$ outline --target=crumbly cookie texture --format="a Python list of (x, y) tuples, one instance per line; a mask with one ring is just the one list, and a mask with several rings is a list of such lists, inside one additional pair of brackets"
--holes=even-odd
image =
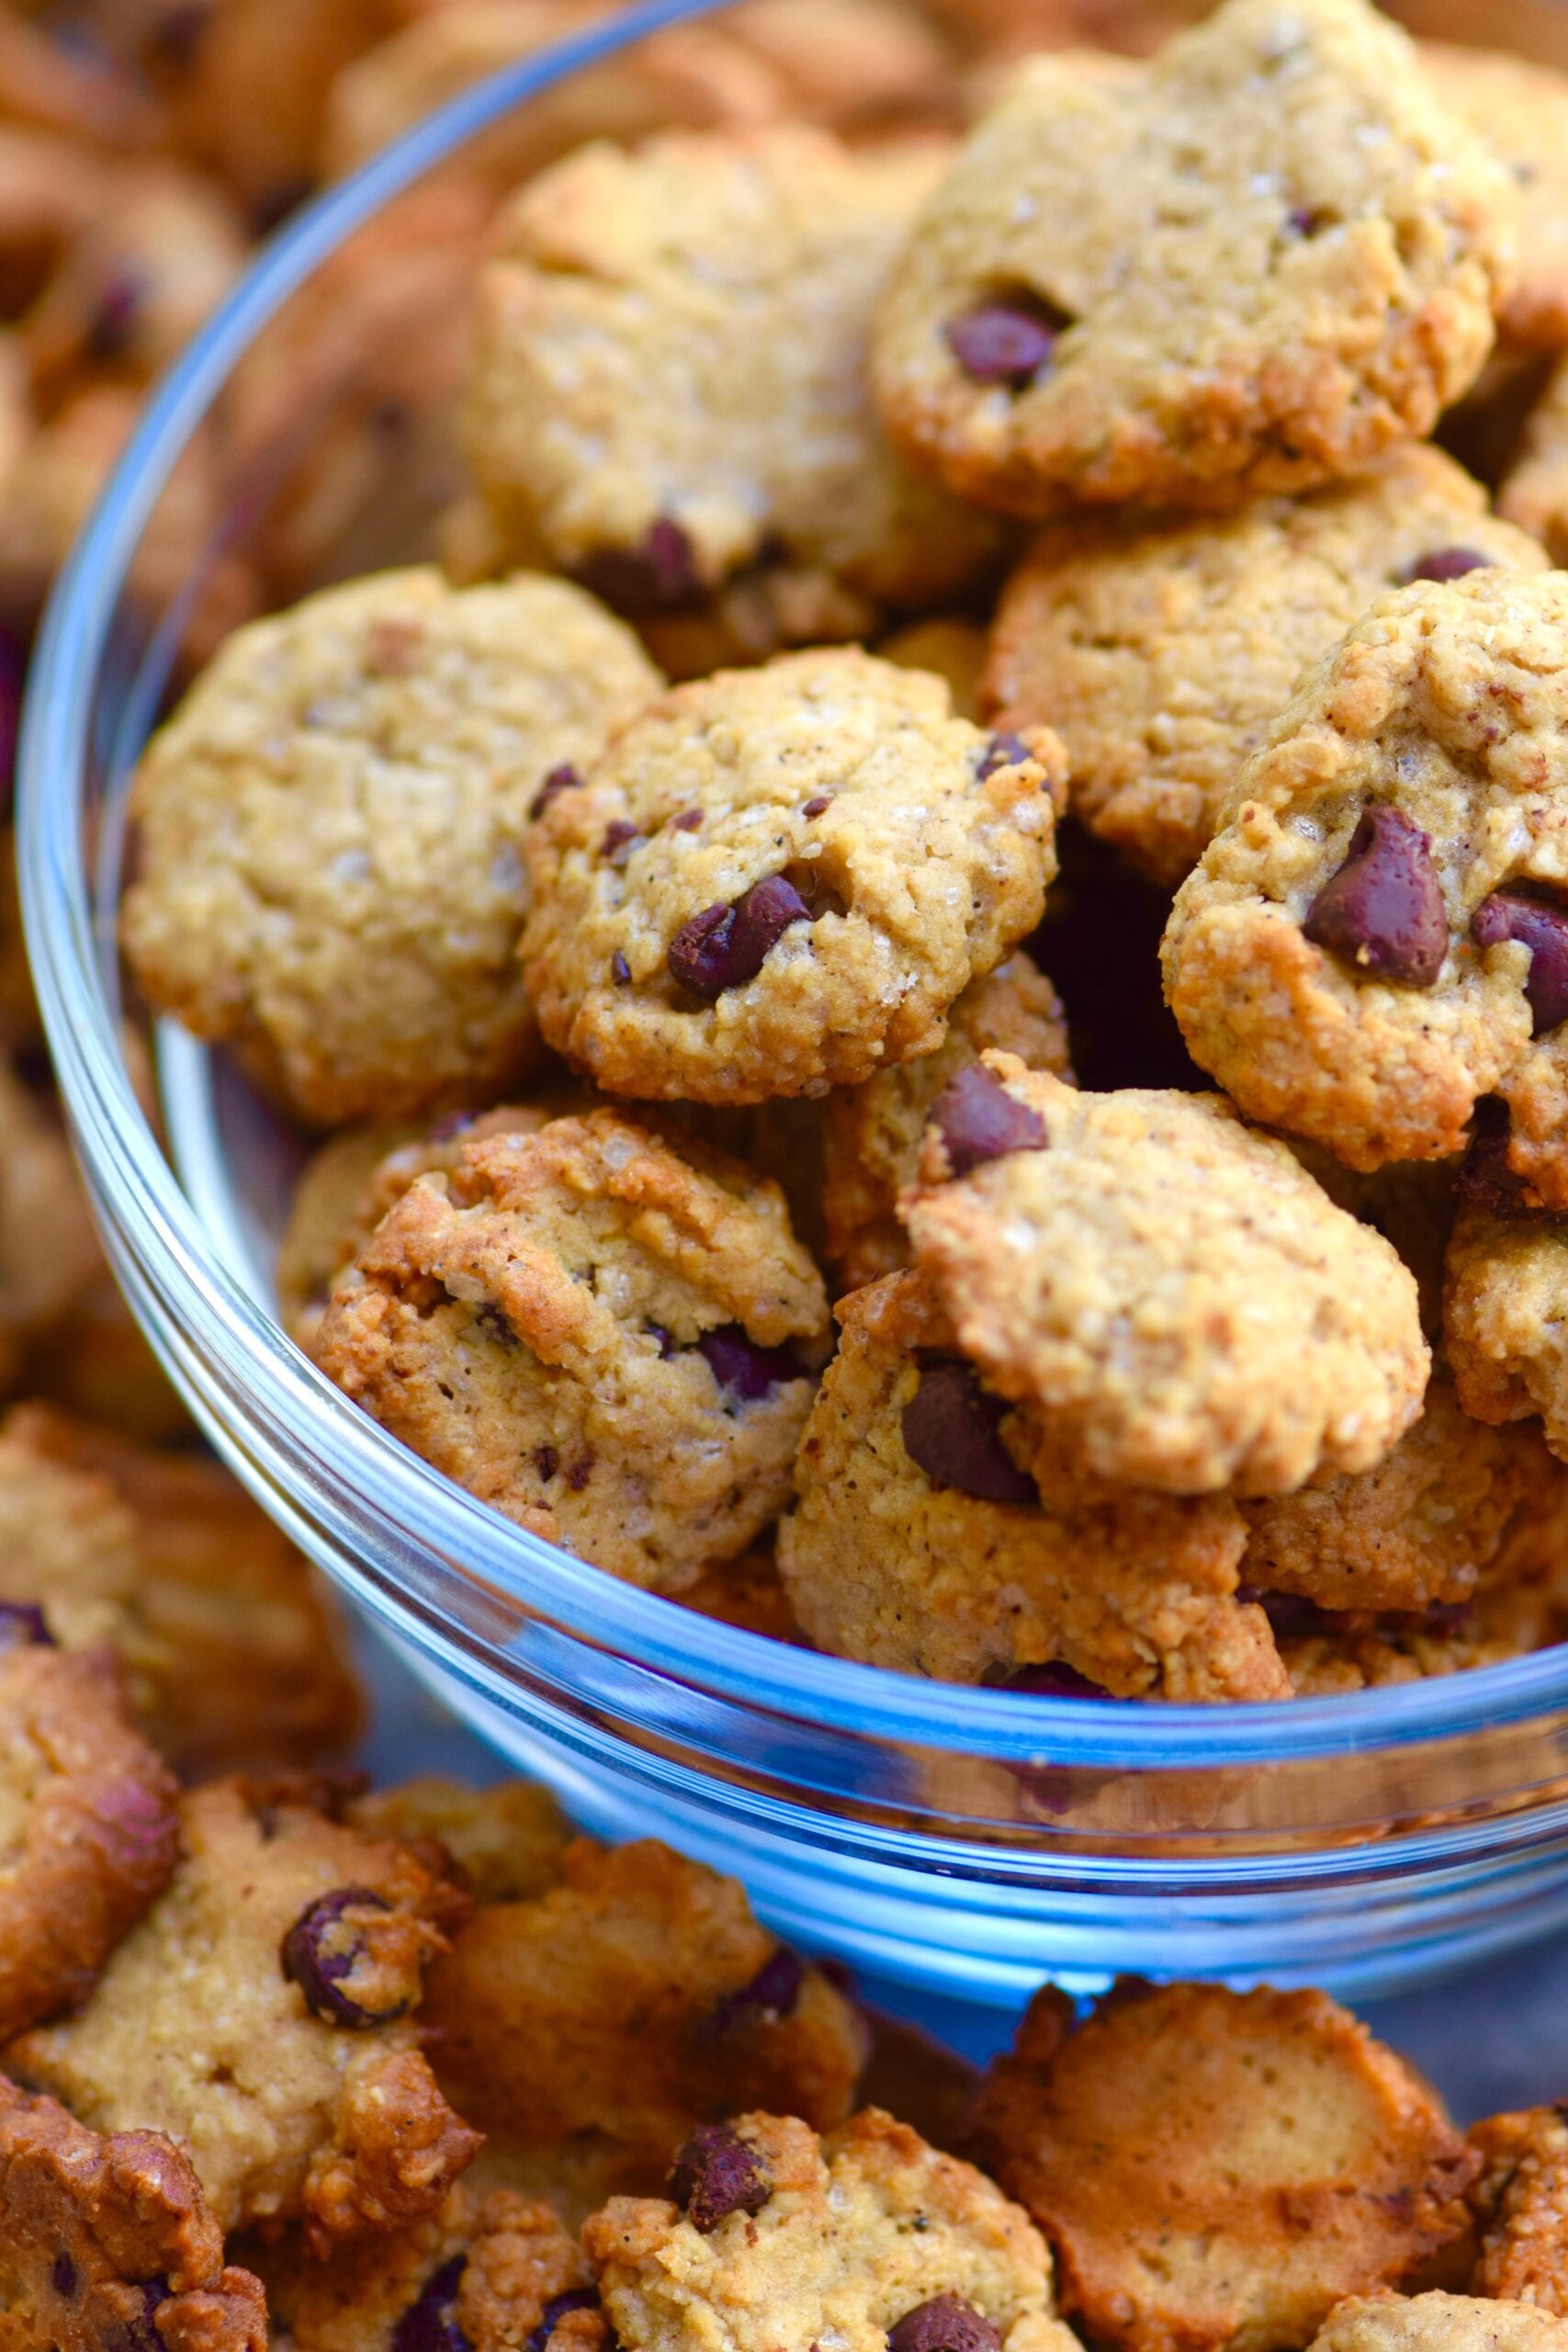
[(1246, 1527), (1229, 1497), (1175, 1497), (1098, 1484), (1054, 1455), (1042, 1427), (987, 1387), (963, 1356), (928, 1275), (910, 1271), (886, 1278), (840, 1302), (841, 1342), (815, 1403), (796, 1462), (797, 1508), (779, 1530), (780, 1574), (797, 1617), (816, 1645), (835, 1654), (939, 1679), (1047, 1688), (1053, 1664), (1113, 1695), (1194, 1701), (1283, 1697), (1289, 1689), (1264, 1612), (1235, 1599)]
[(820, 1093), (937, 1048), (953, 1001), (1038, 922), (1055, 865), (1055, 821), (1066, 786), (1062, 747), (1046, 729), (1023, 741), (989, 737), (953, 714), (945, 683), (850, 650), (783, 656), (759, 670), (726, 672), (672, 691), (625, 729), (579, 786), (554, 792), (530, 827), (525, 845), (535, 899), (522, 944), (525, 977), (547, 1041), (613, 1092), (721, 1103)]
[(1218, 1985), (1126, 1984), (1118, 1986), (1078, 2025), (1068, 1998), (1049, 1987), (1032, 2003), (1012, 2052), (994, 2064), (976, 2106), (977, 2132), (1001, 2182), (1032, 2213), (1055, 2246), (1062, 2306), (1097, 2339), (1135, 2352), (1264, 2352), (1305, 2343), (1340, 2299), (1396, 2280), (1463, 2232), (1465, 2191), (1478, 2164), (1424, 2082), (1328, 1996), (1317, 1991), (1232, 1993)]
[(825, 1109), (823, 1208), (827, 1246), (843, 1290), (852, 1290), (908, 1264), (910, 1248), (897, 1209), (899, 1198), (917, 1174), (920, 1143), (931, 1107), (954, 1073), (989, 1047), (1009, 1052), (1029, 1067), (1044, 1069), (1070, 1081), (1072, 1075), (1066, 1022), (1056, 990), (1028, 956), (1021, 951), (968, 987), (953, 1006), (945, 1042), (932, 1053), (873, 1076), (855, 1088), (835, 1091)]
[(1032, 59), (974, 131), (911, 237), (880, 313), (874, 365), (881, 413), (894, 443), (961, 492), (1027, 515), (1049, 516), (1074, 499), (1205, 504), (1309, 487), (1361, 467), (1393, 443), (1424, 434), (1476, 374), (1493, 343), (1492, 311), (1509, 284), (1517, 193), (1506, 169), (1431, 96), (1405, 37), (1357, 0), (1228, 0), (1202, 26), (1173, 40), (1146, 73), (1108, 74), (1070, 56)]
[(275, 2326), (298, 2352), (408, 2352), (423, 2346), (467, 2346), (470, 2352), (517, 2352), (533, 2343), (536, 2352), (598, 2352), (605, 2335), (585, 2256), (551, 2206), (502, 2189), (481, 2198), (459, 2181), (435, 2213), (404, 2230), (381, 2233), (338, 2251), (329, 2264), (316, 2260), (293, 2234), (254, 2251)]
[(68, 1654), (51, 1645), (37, 1608), (0, 1602), (0, 2043), (85, 1997), (106, 1959), (169, 1882), (177, 1859), (176, 1788), (172, 1776), (132, 1724), (117, 1660), (102, 1646)]
[(30, 2098), (0, 2077), (0, 2337), (17, 2352), (102, 2352), (105, 2346), (162, 2346), (165, 2352), (265, 2352), (270, 2338), (261, 2282), (246, 2269), (225, 2265), (223, 2241), (186, 2155), (163, 2133), (141, 2130), (101, 2135), (85, 2127), (51, 2098)]
[(793, 1233), (779, 1188), (681, 1135), (662, 1135), (609, 1110), (552, 1122), (533, 1136), (505, 1135), (466, 1141), (459, 1170), (420, 1179), (397, 1201), (332, 1296), (316, 1338), (317, 1361), (345, 1392), (427, 1460), (524, 1525), (634, 1582), (677, 1591), (710, 1562), (742, 1551), (782, 1505), (829, 1318), (820, 1274)]
[(660, 679), (627, 630), (570, 582), (525, 576), (459, 592), (422, 568), (346, 582), (231, 637), (148, 750), (133, 787), (142, 865), (123, 907), (123, 941), (147, 997), (205, 1038), (230, 1043), (259, 1080), (309, 1123), (396, 1115), (499, 1091), (528, 1066), (537, 1040), (513, 958), (527, 897), (516, 848), (527, 808), (548, 773), (586, 758), (657, 689)]
[(1421, 42), (1420, 64), (1441, 103), (1486, 143), (1508, 170), (1519, 191), (1515, 277), (1498, 315), (1499, 333), (1509, 345), (1559, 351), (1568, 345), (1568, 76), (1525, 57), (1445, 42)]
[(1568, 1461), (1568, 1220), (1551, 1217), (1506, 1217), (1470, 1206), (1459, 1216), (1449, 1246), (1444, 1298), (1444, 1343), (1465, 1410), (1481, 1421), (1496, 1424), (1540, 1416), (1547, 1442), (1560, 1460)]
[(1554, 563), (1561, 565), (1568, 556), (1568, 363), (1557, 363), (1529, 409), (1509, 458), (1498, 492), (1499, 513), (1545, 544)]
[(881, 436), (865, 377), (873, 307), (916, 210), (940, 175), (948, 151), (937, 141), (849, 150), (822, 131), (786, 126), (658, 139), (635, 153), (602, 141), (585, 147), (523, 189), (502, 219), (479, 287), (477, 336), (464, 410), (466, 454), (503, 538), (541, 535), (553, 558), (628, 613), (691, 605), (754, 565), (823, 575), (880, 609), (957, 602), (1006, 552), (1002, 526), (909, 473)]
[(528, 2157), (592, 2162), (602, 2198), (613, 2190), (652, 2191), (662, 2183), (672, 2152), (693, 2129), (735, 2108), (766, 2101), (825, 2129), (843, 2120), (867, 2050), (863, 2022), (846, 1997), (755, 1921), (739, 1885), (651, 1840), (607, 1849), (579, 1840), (565, 1852), (560, 1883), (536, 1900), (481, 1905), (430, 1971), (423, 2015), (443, 2085), (457, 2106), (525, 2169)]
[(1311, 673), (1235, 780), (1217, 835), (1176, 898), (1163, 949), (1167, 992), (1191, 1052), (1251, 1116), (1321, 1141), (1356, 1169), (1456, 1152), (1481, 1096), (1500, 1095), (1512, 1121), (1506, 1158), (1527, 1201), (1568, 1207), (1568, 578), (1483, 570), (1448, 582), (1422, 582), (1385, 596)]
[(854, 2352), (920, 2346), (1001, 2346), (1003, 2352), (1073, 2352), (1075, 2339), (1052, 2314), (1050, 2252), (1026, 2216), (972, 2166), (931, 2149), (908, 2127), (868, 2108), (822, 2142), (801, 2120), (749, 2112), (697, 2133), (682, 2153), (672, 2184), (676, 2200), (615, 2199), (584, 2226), (584, 2242), (614, 2332), (628, 2352), (697, 2352), (722, 2340), (748, 2347), (830, 2341)]
[(436, 1775), (422, 1775), (404, 1782), (358, 1794), (344, 1804), (344, 1819), (367, 1836), (417, 1844), (433, 1838), (444, 1848), (477, 1903), (507, 1902), (542, 1894), (558, 1883), (572, 1834), (550, 1792), (540, 1784), (516, 1779), (502, 1780), (482, 1790)]
[(1157, 880), (1173, 887), (1189, 872), (1213, 836), (1238, 766), (1258, 749), (1306, 666), (1327, 651), (1380, 595), (1416, 576), (1489, 564), (1525, 572), (1547, 570), (1549, 560), (1536, 539), (1489, 514), (1484, 491), (1438, 449), (1413, 444), (1392, 451), (1368, 470), (1303, 498), (1261, 499), (1235, 516), (1187, 520), (1087, 515), (1046, 526), (1005, 589), (994, 619), (983, 706), (998, 729), (1016, 730), (1049, 721), (1067, 747), (1073, 813)]
[(107, 1641), (124, 1662), (135, 1713), (149, 1738), (183, 1776), (306, 1764), (351, 1742), (363, 1721), (363, 1703), (334, 1605), (305, 1560), (229, 1475), (209, 1458), (156, 1449), (43, 1405), (17, 1406), (0, 1425), (0, 1604), (41, 1602), (49, 1633), (69, 1649)]
[(1279, 1140), (1250, 1132), (1223, 1097), (1135, 1090), (1085, 1095), (1003, 1055), (989, 1052), (937, 1102), (906, 1214), (916, 1254), (952, 1318), (960, 1348), (1004, 1396), (1042, 1409), (1048, 1443), (1071, 1447), (1094, 1476), (1188, 1495), (1230, 1487), (1244, 1495), (1289, 1493), (1312, 1476), (1372, 1470), (1418, 1414), (1431, 1359), (1420, 1329), (1416, 1283), (1388, 1242), (1334, 1205)]
[(1341, 2304), (1313, 2341), (1308, 2352), (1568, 2352), (1568, 2330), (1558, 2318), (1526, 2301), (1472, 2297), (1431, 2290), (1407, 2299), (1393, 2292), (1355, 2298)]
[(434, 2210), (479, 2143), (439, 2094), (412, 2021), (424, 1970), (466, 1902), (412, 1847), (367, 1838), (285, 1792), (250, 1794), (241, 1781), (213, 1781), (186, 1796), (180, 1808), (181, 1860), (170, 1887), (117, 1949), (87, 2002), (72, 2019), (23, 2035), (5, 2054), (11, 2072), (60, 2098), (90, 2127), (109, 2132), (143, 2125), (169, 2132), (187, 2151), (220, 2228), (302, 2216), (318, 2254), (359, 2233), (391, 2227)]
[(1298, 1595), (1333, 1611), (1420, 1611), (1465, 1603), (1499, 1554), (1512, 1527), (1557, 1480), (1537, 1432), (1490, 1427), (1465, 1413), (1450, 1380), (1438, 1375), (1429, 1385), (1421, 1415), (1376, 1469), (1304, 1486), (1292, 1494), (1244, 1502), (1240, 1507), (1249, 1532), (1240, 1578), (1250, 1588)]
[(1562, 2319), (1568, 2316), (1568, 2120), (1559, 2107), (1543, 2107), (1495, 2116), (1472, 2125), (1468, 2137), (1482, 2159), (1482, 2170), (1470, 2196), (1480, 2236), (1479, 2256), (1472, 2283), (1480, 2295), (1521, 2302)]

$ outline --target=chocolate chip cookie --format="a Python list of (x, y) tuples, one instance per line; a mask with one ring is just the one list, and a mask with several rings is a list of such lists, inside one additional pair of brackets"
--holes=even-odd
[(1059, 743), (1043, 729), (1022, 740), (989, 736), (953, 715), (944, 683), (854, 650), (805, 652), (676, 688), (623, 729), (603, 758), (540, 802), (525, 845), (535, 899), (522, 945), (525, 978), (547, 1042), (613, 1092), (721, 1103), (824, 1092), (940, 1046), (953, 1002), (1040, 921), (1065, 771)]

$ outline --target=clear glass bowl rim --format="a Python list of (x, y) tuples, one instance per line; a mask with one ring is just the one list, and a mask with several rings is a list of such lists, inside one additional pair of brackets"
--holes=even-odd
[[(83, 820), (94, 684), (134, 552), (170, 472), (239, 358), (290, 294), (362, 224), (496, 119), (558, 81), (664, 28), (720, 12), (728, 0), (649, 0), (539, 52), (469, 90), (307, 207), (269, 243), (155, 392), (58, 582), (40, 630), (28, 680), (17, 769), (18, 865), (26, 931), (43, 1020), (80, 1154), (181, 1329), (217, 1355), (257, 1417), (276, 1430), (308, 1428), (346, 1491), (378, 1498), (378, 1513), (426, 1550), (445, 1577), (476, 1566), (526, 1611), (592, 1648), (604, 1648), (736, 1704), (865, 1737), (925, 1744), (1008, 1765), (1047, 1754), (1058, 1764), (1108, 1772), (1281, 1764), (1395, 1749), (1518, 1723), (1568, 1703), (1568, 1645), (1502, 1665), (1371, 1692), (1277, 1703), (1204, 1707), (1052, 1699), (925, 1680), (790, 1647), (691, 1612), (572, 1558), (478, 1503), (348, 1403), (259, 1308), (212, 1246), (164, 1157), (129, 1079), (118, 1030), (113, 936), (96, 923)], [(504, 1674), (504, 1650), (491, 1649), (490, 1666)]]

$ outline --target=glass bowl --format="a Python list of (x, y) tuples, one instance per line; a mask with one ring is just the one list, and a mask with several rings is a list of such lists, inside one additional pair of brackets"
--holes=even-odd
[[(514, 1765), (550, 1782), (585, 1826), (617, 1838), (651, 1830), (745, 1879), (761, 1913), (801, 1943), (926, 1992), (1011, 2007), (1046, 1974), (1086, 1988), (1122, 1970), (1386, 1990), (1463, 1964), (1568, 1921), (1568, 1648), (1440, 1681), (1285, 1705), (1197, 1709), (1037, 1697), (925, 1682), (773, 1644), (626, 1587), (520, 1530), (448, 1483), (350, 1405), (284, 1337), (272, 1313), (272, 1254), (299, 1147), (224, 1061), (167, 1027), (153, 1041), (163, 1118), (143, 1108), (145, 1049), (114, 952), (128, 777), (216, 578), (333, 429), (333, 404), (364, 390), (325, 381), (310, 425), (236, 491), (175, 586), (147, 553), (165, 517), (170, 477), (290, 296), (311, 289), (402, 192), (502, 115), (649, 31), (705, 12), (700, 0), (660, 0), (536, 58), (463, 98), (310, 208), (274, 243), (159, 392), (58, 587), (34, 666), (21, 762), (20, 848), (25, 911), (40, 999), (85, 1178), (115, 1268), (154, 1346), (214, 1445), (290, 1534), (389, 1634), (428, 1683)], [(344, 570), (419, 553), (451, 481), (446, 459), (423, 450), (398, 462), (399, 497), (371, 496), (338, 551)]]

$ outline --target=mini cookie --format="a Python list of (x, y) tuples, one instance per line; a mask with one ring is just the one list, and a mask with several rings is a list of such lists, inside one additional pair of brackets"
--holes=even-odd
[(1568, 554), (1568, 362), (1554, 367), (1527, 414), (1498, 492), (1499, 512), (1544, 543), (1555, 563), (1562, 564)]
[(1555, 1483), (1552, 1466), (1534, 1431), (1493, 1429), (1466, 1415), (1449, 1380), (1438, 1376), (1428, 1387), (1422, 1414), (1377, 1468), (1240, 1505), (1249, 1532), (1240, 1578), (1250, 1589), (1298, 1595), (1328, 1610), (1420, 1611), (1435, 1606), (1449, 1608), (1469, 1601), (1522, 1511)]
[(998, 729), (1019, 730), (1049, 719), (1067, 747), (1073, 811), (1160, 883), (1178, 884), (1211, 840), (1237, 767), (1257, 750), (1305, 667), (1325, 653), (1383, 592), (1416, 578), (1448, 577), (1489, 564), (1522, 571), (1545, 571), (1549, 560), (1535, 540), (1489, 514), (1484, 492), (1438, 449), (1417, 445), (1392, 451), (1371, 469), (1304, 498), (1260, 500), (1235, 517), (1179, 522), (1090, 515), (1046, 526), (1004, 591), (993, 628), (983, 704)]
[[(1063, 2307), (1096, 2338), (1132, 2352), (1260, 2352), (1306, 2342), (1339, 2299), (1401, 2278), (1465, 2229), (1464, 2190), (1479, 2167), (1433, 2092), (1353, 2017), (1320, 1991), (1232, 1993), (1218, 1985), (1122, 1984), (1102, 1999), (1080, 2025), (1066, 1996), (1049, 1987), (1032, 2003), (1012, 2052), (995, 2064), (976, 2107), (977, 2132), (1003, 2185), (1030, 2211), (1056, 2248)], [(1157, 2216), (1158, 2262), (1148, 2259), (1152, 2217)]]
[(1189, 1701), (1282, 1697), (1288, 1688), (1263, 1611), (1235, 1600), (1246, 1529), (1229, 1498), (1184, 1498), (1100, 1486), (1065, 1464), (1026, 1411), (1011, 1410), (961, 1355), (928, 1276), (906, 1272), (841, 1301), (842, 1343), (822, 1384), (796, 1462), (797, 1507), (780, 1529), (779, 1561), (785, 1591), (812, 1642), (835, 1654), (939, 1679), (1051, 1689), (1054, 1665), (1061, 1687)]
[(849, 2352), (1073, 2352), (1075, 2339), (1051, 2313), (1051, 2255), (1028, 2219), (974, 2167), (930, 2148), (912, 2129), (868, 2108), (823, 2141), (796, 2119), (750, 2112), (697, 2132), (681, 2153), (671, 2184), (674, 2201), (617, 2198), (584, 2226), (584, 2243), (615, 2335), (628, 2352), (699, 2352), (723, 2334), (744, 2352), (829, 2340)]
[(234, 1769), (301, 1765), (350, 1743), (360, 1726), (364, 1709), (333, 1602), (303, 1558), (220, 1465), (198, 1455), (156, 1450), (44, 1406), (18, 1406), (0, 1426), (0, 1603), (42, 1601), (50, 1633), (69, 1648), (107, 1640), (124, 1660), (136, 1714), (151, 1740), (185, 1777)]
[(1492, 310), (1508, 283), (1516, 194), (1506, 169), (1432, 98), (1405, 37), (1356, 0), (1228, 0), (1202, 26), (1174, 40), (1146, 73), (1108, 74), (1072, 57), (1032, 59), (976, 129), (912, 235), (881, 311), (874, 361), (880, 412), (894, 443), (963, 494), (1027, 515), (1047, 516), (1077, 499), (1234, 504), (1258, 493), (1302, 490), (1364, 466), (1391, 443), (1423, 435), (1477, 373), (1492, 344)]
[(118, 1663), (102, 1646), (69, 1654), (53, 1647), (37, 1605), (0, 1602), (0, 2045), (41, 2019), (85, 1998), (106, 1959), (169, 1882), (177, 1858), (176, 1784), (131, 1723)]
[(502, 2190), (481, 2199), (459, 2181), (434, 2214), (409, 2228), (352, 2245), (323, 2264), (292, 2239), (255, 2250), (276, 2329), (284, 2331), (292, 2352), (424, 2352), (424, 2347), (468, 2347), (468, 2352), (599, 2352), (605, 2334), (590, 2270), (581, 2247), (549, 2205)]
[(790, 124), (755, 131), (658, 139), (636, 153), (602, 142), (582, 149), (523, 189), (503, 218), (479, 286), (479, 319), (463, 416), (468, 461), (503, 537), (540, 534), (553, 559), (620, 609), (636, 615), (693, 605), (752, 566), (777, 562), (823, 572), (877, 606), (925, 608), (960, 599), (1006, 551), (1001, 526), (907, 472), (881, 438), (864, 377), (872, 311), (912, 217), (941, 171), (946, 149), (931, 142), (850, 152), (826, 134)]
[(1419, 583), (1384, 597), (1310, 673), (1235, 780), (1217, 835), (1176, 899), (1163, 950), (1167, 992), (1194, 1057), (1224, 1085), (1247, 1114), (1315, 1139), (1360, 1170), (1395, 1159), (1440, 1158), (1461, 1148), (1479, 1097), (1500, 1094), (1512, 1118), (1507, 1160), (1532, 1202), (1568, 1207), (1568, 763), (1562, 726), (1568, 715), (1568, 579), (1483, 570), (1448, 583)]
[(1568, 2352), (1568, 2331), (1558, 2318), (1526, 2301), (1492, 2300), (1433, 2291), (1407, 2298), (1393, 2293), (1353, 2299), (1339, 2306), (1314, 2339), (1308, 2352)]
[(1496, 1425), (1540, 1415), (1548, 1445), (1560, 1460), (1568, 1461), (1568, 1219), (1503, 1216), (1472, 1206), (1461, 1212), (1450, 1242), (1444, 1298), (1444, 1341), (1463, 1408), (1478, 1420)]
[(433, 1774), (357, 1796), (345, 1805), (344, 1816), (354, 1827), (375, 1838), (393, 1838), (412, 1844), (434, 1838), (457, 1865), (465, 1885), (479, 1903), (503, 1902), (542, 1894), (560, 1880), (563, 1853), (573, 1836), (551, 1793), (543, 1785), (510, 1779), (480, 1791)]
[(829, 1313), (819, 1273), (791, 1231), (782, 1193), (734, 1161), (674, 1135), (667, 1138), (609, 1110), (552, 1122), (534, 1136), (505, 1135), (466, 1143), (460, 1170), (420, 1179), (396, 1203), (331, 1297), (315, 1342), (319, 1363), (345, 1392), (427, 1461), (532, 1531), (636, 1583), (677, 1591), (711, 1562), (743, 1550), (783, 1503)]
[(581, 1839), (565, 1851), (561, 1883), (536, 1900), (480, 1905), (430, 1971), (422, 2015), (444, 2088), (464, 2114), (521, 2160), (593, 2154), (602, 2198), (611, 2190), (652, 2191), (662, 2180), (673, 2151), (692, 2130), (715, 2116), (764, 2100), (825, 2129), (843, 2120), (867, 2049), (861, 2018), (843, 1995), (753, 1920), (741, 1886), (651, 1841), (606, 1849)]
[(123, 910), (126, 946), (148, 997), (208, 1039), (228, 1041), (257, 1078), (303, 1117), (320, 1124), (406, 1114), (459, 1094), (498, 1091), (535, 1051), (533, 1020), (513, 961), (526, 896), (516, 845), (527, 808), (548, 774), (593, 753), (611, 725), (635, 711), (659, 683), (628, 633), (579, 590), (536, 577), (457, 592), (419, 569), (346, 583), (232, 638), (145, 754), (134, 789), (143, 862)]
[(1489, 2118), (1472, 2126), (1468, 2137), (1482, 2159), (1482, 2171), (1470, 2197), (1480, 2234), (1480, 2252), (1472, 2284), (1481, 2296), (1515, 2301), (1562, 2318), (1568, 2313), (1568, 2120), (1559, 2107), (1543, 2107)]
[(245, 2269), (225, 2266), (223, 2240), (186, 2154), (163, 2134), (141, 2129), (102, 2136), (84, 2127), (51, 2098), (28, 2097), (0, 2078), (0, 2303), (6, 2342), (21, 2352), (50, 2346), (57, 2352), (103, 2352), (106, 2346), (160, 2346), (167, 2352), (267, 2352), (267, 2311), (260, 2280)]
[(730, 672), (672, 691), (622, 732), (579, 788), (558, 790), (540, 810), (525, 844), (535, 899), (523, 944), (524, 973), (547, 1041), (613, 1092), (722, 1103), (821, 1092), (937, 1048), (953, 1001), (1038, 922), (1055, 865), (1053, 833), (1066, 772), (1055, 736), (990, 739), (953, 715), (943, 682), (850, 650), (782, 657), (761, 670)]
[(1508, 170), (1518, 190), (1517, 266), (1514, 281), (1498, 314), (1499, 331), (1509, 345), (1556, 351), (1568, 345), (1568, 77), (1522, 56), (1430, 40), (1420, 44), (1421, 65), (1440, 102), (1490, 147)]
[(435, 1878), (412, 1848), (364, 1837), (302, 1803), (252, 1800), (240, 1781), (217, 1781), (187, 1794), (179, 1810), (183, 1856), (169, 1889), (116, 1951), (86, 2005), (71, 2020), (26, 2034), (5, 2055), (11, 2072), (62, 2098), (86, 2124), (109, 2132), (141, 2124), (170, 2132), (188, 2154), (220, 2228), (302, 2216), (318, 2254), (357, 2233), (394, 2227), (434, 2210), (479, 2143), (439, 2094), (412, 2021), (424, 1967), (444, 1946), (443, 1926), (462, 1913), (465, 1898)]
[(1072, 1080), (1066, 1022), (1055, 989), (1028, 956), (1020, 952), (968, 987), (953, 1006), (946, 1040), (935, 1052), (877, 1074), (829, 1098), (824, 1123), (825, 1159), (823, 1201), (827, 1245), (846, 1291), (908, 1265), (910, 1250), (897, 1209), (899, 1196), (916, 1177), (922, 1135), (931, 1106), (953, 1075), (989, 1047), (1006, 1051), (1029, 1067), (1043, 1069)]
[(1372, 1470), (1417, 1416), (1429, 1366), (1414, 1279), (1384, 1239), (1336, 1207), (1280, 1141), (1248, 1131), (1224, 1098), (1136, 1090), (1089, 1096), (994, 1052), (958, 1077), (933, 1109), (918, 1185), (905, 1199), (914, 1252), (953, 1319), (959, 1345), (1003, 1396), (1043, 1409), (1051, 1442), (1075, 1449), (1092, 1476), (1180, 1494), (1230, 1487), (1247, 1495), (1287, 1493), (1315, 1474)]

